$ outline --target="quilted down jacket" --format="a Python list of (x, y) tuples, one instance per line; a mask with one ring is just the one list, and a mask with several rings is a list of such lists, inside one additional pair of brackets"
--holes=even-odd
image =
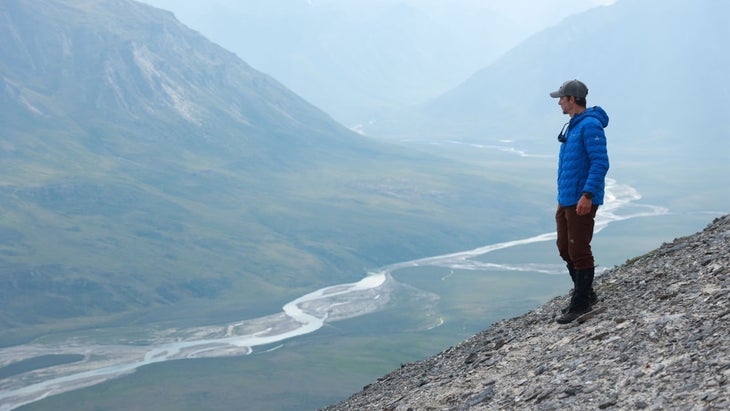
[(558, 203), (563, 206), (575, 206), (584, 192), (589, 192), (593, 194), (592, 204), (603, 205), (605, 186), (605, 177), (609, 168), (606, 138), (604, 129), (608, 124), (609, 118), (605, 111), (599, 106), (588, 108), (582, 113), (576, 115), (570, 120), (565, 136), (565, 141), (561, 143), (559, 157), (557, 184), (558, 184)]

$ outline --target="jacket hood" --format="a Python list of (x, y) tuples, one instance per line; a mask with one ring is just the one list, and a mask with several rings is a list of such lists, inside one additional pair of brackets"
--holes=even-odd
[(571, 126), (587, 118), (591, 117), (597, 119), (604, 128), (608, 126), (609, 118), (606, 112), (599, 106), (595, 106), (593, 107), (587, 108), (584, 112), (574, 117), (571, 121)]

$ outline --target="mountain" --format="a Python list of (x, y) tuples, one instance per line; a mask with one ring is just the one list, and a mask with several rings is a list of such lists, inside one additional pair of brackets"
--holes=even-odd
[(560, 326), (554, 322), (554, 317), (566, 303), (567, 297), (559, 297), (524, 315), (502, 321), (430, 358), (407, 364), (379, 378), (348, 399), (324, 409), (332, 411), (399, 409), (471, 409), (475, 410), (542, 409), (580, 410), (593, 409), (691, 409), (699, 406), (710, 409), (726, 409), (730, 404), (727, 385), (729, 342), (724, 336), (728, 325), (727, 299), (729, 294), (727, 262), (730, 258), (730, 215), (717, 219), (703, 231), (674, 241), (602, 274), (597, 287), (601, 300), (585, 323)]
[(0, 202), (0, 344), (10, 344), (44, 334), (105, 325), (148, 324), (161, 321), (210, 322), (270, 312), (295, 295), (335, 281), (360, 279), (367, 270), (392, 262), (480, 244), (487, 233), (496, 234), (495, 221), (510, 221), (506, 205), (514, 200), (499, 198), (511, 177), (383, 143), (353, 133), (267, 75), (257, 71), (235, 56), (179, 23), (171, 13), (129, 0), (7, 0), (0, 3), (0, 122), (2, 126)]
[[(355, 139), (323, 113), (289, 91), (269, 77), (252, 69), (236, 57), (179, 24), (172, 15), (140, 4), (121, 1), (95, 2), (79, 5), (68, 2), (34, 2), (10, 1), (3, 4), (3, 107), (13, 111), (3, 113), (3, 121), (23, 126), (26, 122), (42, 120), (49, 123), (62, 118), (78, 122), (84, 121), (95, 122), (113, 121), (118, 127), (133, 130), (148, 125), (139, 123), (141, 119), (155, 122), (160, 131), (182, 140), (186, 131), (192, 128), (203, 133), (220, 134), (220, 120), (234, 120), (250, 141), (263, 140), (286, 147), (308, 145), (308, 134), (318, 133), (321, 139), (349, 139), (354, 145)], [(203, 150), (221, 146), (195, 141)], [(230, 137), (225, 135), (212, 143), (226, 144)], [(280, 138), (271, 138), (269, 127), (274, 127)]]
[[(673, 121), (664, 128), (680, 128), (682, 133), (693, 128), (687, 124), (686, 118), (706, 119), (708, 114), (702, 106), (720, 103), (730, 92), (730, 88), (720, 80), (730, 61), (721, 46), (729, 31), (721, 19), (728, 14), (728, 3), (709, 0), (696, 2), (619, 0), (613, 5), (596, 8), (567, 18), (559, 24), (535, 34), (494, 63), (479, 71), (457, 87), (421, 107), (419, 113), (423, 118), (432, 120), (430, 125), (440, 125), (440, 132), (458, 125), (454, 133), (472, 135), (479, 132), (508, 133), (519, 136), (540, 131), (546, 121), (559, 116), (546, 93), (554, 90), (566, 79), (581, 78), (589, 87), (589, 103), (601, 103), (642, 131), (666, 120)], [(686, 104), (683, 99), (700, 99), (701, 104)], [(526, 122), (515, 131), (514, 122)], [(634, 104), (624, 102), (628, 97)]]

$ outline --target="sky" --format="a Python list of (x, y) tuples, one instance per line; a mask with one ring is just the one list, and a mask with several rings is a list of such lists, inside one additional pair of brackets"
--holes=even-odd
[[(567, 16), (578, 13), (597, 6), (614, 4), (616, 0), (543, 0), (539, 1), (531, 0), (441, 0), (269, 0), (287, 3), (305, 2), (315, 6), (321, 4), (336, 4), (342, 7), (355, 6), (365, 3), (370, 5), (404, 3), (421, 9), (439, 11), (447, 7), (451, 9), (461, 8), (466, 10), (475, 8), (486, 9), (492, 9), (509, 17), (513, 20), (521, 23), (530, 31), (536, 31), (542, 28), (555, 24)], [(195, 0), (140, 0), (145, 3), (174, 12), (183, 23), (194, 26), (195, 22), (196, 11), (203, 8), (220, 7), (235, 9), (246, 0), (209, 0), (205, 1)]]

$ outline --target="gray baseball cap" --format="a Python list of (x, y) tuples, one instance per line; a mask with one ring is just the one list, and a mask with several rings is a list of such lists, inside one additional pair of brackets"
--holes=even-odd
[(565, 96), (570, 96), (584, 98), (588, 95), (588, 89), (586, 85), (582, 82), (578, 80), (570, 80), (564, 82), (557, 91), (551, 92), (550, 97), (557, 98)]

